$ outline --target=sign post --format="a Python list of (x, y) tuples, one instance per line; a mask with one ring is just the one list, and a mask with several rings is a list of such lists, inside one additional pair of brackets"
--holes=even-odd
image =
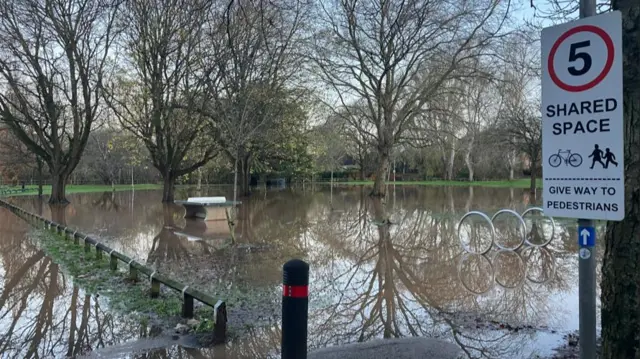
[(622, 30), (621, 15), (618, 11), (596, 16), (596, 0), (580, 0), (580, 20), (543, 29), (541, 38), (543, 66), (542, 84), (543, 184), (543, 207), (545, 215), (578, 219), (579, 270), (579, 311), (580, 359), (596, 358), (596, 308), (595, 253), (596, 235), (593, 220), (609, 220), (618, 221), (624, 219), (624, 142), (622, 80)]

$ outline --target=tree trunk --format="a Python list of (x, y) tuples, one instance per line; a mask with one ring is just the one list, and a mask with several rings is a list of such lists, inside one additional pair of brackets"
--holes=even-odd
[(536, 192), (537, 188), (536, 189), (537, 169), (536, 163), (535, 161), (531, 161), (530, 168), (530, 194), (532, 198), (532, 203), (535, 203), (536, 196)]
[(240, 173), (241, 175), (241, 189), (243, 196), (249, 196), (251, 191), (250, 190), (250, 167), (249, 160), (250, 159), (246, 158), (240, 161), (240, 165), (241, 169)]
[(52, 185), (51, 194), (49, 199), (49, 203), (54, 204), (66, 204), (70, 202), (66, 198), (66, 194), (67, 176), (64, 172), (60, 173), (61, 172), (52, 172)]
[(471, 149), (468, 149), (465, 155), (465, 161), (468, 171), (468, 179), (471, 183), (474, 179), (474, 171), (473, 164), (471, 160)]
[[(238, 185), (238, 164), (239, 160), (237, 154), (234, 161), (234, 175), (233, 194), (233, 201), (235, 202), (237, 201)], [(234, 212), (236, 207), (232, 207), (232, 212)]]
[(358, 160), (360, 168), (360, 180), (362, 181), (366, 180), (365, 166), (364, 161), (364, 154), (361, 148), (359, 148), (358, 153)]
[(455, 146), (452, 146), (449, 154), (449, 158), (447, 166), (448, 166), (447, 170), (447, 174), (448, 180), (453, 180), (454, 178), (454, 173), (455, 151)]
[(468, 171), (468, 179), (471, 183), (474, 179), (474, 170), (472, 161), (471, 154), (473, 150), (474, 143), (474, 139), (472, 136), (471, 139), (466, 149), (465, 157), (465, 161)]
[(389, 148), (384, 148), (379, 151), (379, 160), (375, 175), (375, 179), (373, 189), (370, 196), (378, 197), (382, 198), (386, 196), (386, 175), (387, 177), (390, 161), (390, 152)]
[(508, 156), (509, 174), (509, 180), (512, 181), (515, 179), (514, 173), (515, 171), (516, 159), (516, 155), (515, 151), (512, 150), (508, 152)]
[(66, 215), (66, 209), (68, 205), (69, 204), (50, 204), (49, 206), (51, 214), (51, 220), (56, 223), (65, 226), (67, 226)]
[(202, 169), (200, 168), (198, 168), (197, 187), (198, 192), (200, 189), (201, 191), (202, 183), (202, 177), (203, 177), (202, 173)]
[(613, 10), (621, 10), (623, 19), (623, 33), (624, 89), (623, 106), (625, 133), (625, 151), (624, 156), (625, 172), (625, 219), (619, 222), (607, 222), (607, 230), (605, 236), (605, 250), (602, 268), (601, 296), (602, 340), (603, 345), (602, 358), (640, 358), (640, 339), (638, 335), (640, 328), (640, 271), (637, 266), (640, 261), (640, 64), (637, 60), (640, 55), (640, 16), (640, 3), (636, 0), (613, 0), (612, 4)]
[(43, 165), (42, 161), (38, 156), (37, 159), (37, 177), (38, 193), (38, 197), (41, 198), (43, 194)]
[(174, 201), (175, 191), (175, 178), (172, 173), (164, 173), (163, 176), (163, 190), (162, 203), (169, 203)]

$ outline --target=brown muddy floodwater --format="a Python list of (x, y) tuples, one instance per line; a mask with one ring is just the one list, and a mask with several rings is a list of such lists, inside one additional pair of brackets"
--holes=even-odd
[[(385, 204), (368, 198), (366, 188), (356, 186), (297, 190), (259, 191), (241, 201), (235, 233), (237, 245), (221, 246), (230, 234), (225, 221), (207, 223), (183, 218), (184, 210), (178, 205), (162, 205), (160, 191), (115, 192), (69, 195), (70, 205), (54, 210), (34, 197), (14, 197), (10, 201), (28, 210), (46, 216), (99, 238), (106, 244), (169, 275), (228, 301), (231, 332), (242, 333), (221, 348), (191, 349), (165, 341), (160, 344), (147, 340), (147, 348), (166, 347), (134, 355), (123, 354), (137, 347), (131, 343), (150, 336), (147, 330), (132, 320), (108, 312), (108, 303), (83, 293), (49, 258), (23, 238), (30, 234), (26, 224), (3, 209), (0, 213), (1, 294), (0, 299), (0, 351), (2, 358), (55, 357), (91, 352), (95, 358), (278, 358), (280, 332), (281, 266), (294, 256), (310, 262), (309, 349), (383, 337), (412, 336), (436, 337), (457, 343), (470, 358), (523, 358), (553, 355), (552, 349), (564, 343), (563, 335), (578, 330), (577, 249), (575, 225), (557, 222), (553, 241), (545, 249), (531, 248), (516, 253), (491, 251), (487, 256), (463, 255), (457, 231), (458, 220), (470, 209), (493, 213), (502, 207), (521, 211), (530, 205), (526, 190), (489, 188), (392, 186)], [(203, 191), (180, 190), (176, 197), (219, 195), (231, 196), (229, 187), (210, 187)], [(505, 233), (496, 222), (497, 237), (507, 242), (518, 233)]]

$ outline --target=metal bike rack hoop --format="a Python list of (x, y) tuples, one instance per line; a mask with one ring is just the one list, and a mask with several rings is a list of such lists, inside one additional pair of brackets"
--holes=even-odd
[(541, 244), (535, 244), (529, 241), (527, 237), (525, 235), (525, 243), (530, 246), (535, 247), (544, 247), (548, 245), (553, 239), (555, 236), (556, 227), (555, 222), (551, 216), (546, 216), (544, 215), (544, 211), (542, 208), (538, 207), (533, 207), (526, 209), (521, 215), (521, 216), (524, 220), (525, 215), (531, 212), (537, 211), (538, 212), (542, 213), (544, 217), (548, 217), (551, 223), (552, 229), (551, 235), (550, 235), (548, 240), (545, 241)]
[[(485, 213), (477, 211), (470, 211), (465, 214), (460, 220), (457, 227), (457, 233), (459, 241), (462, 247), (466, 252), (474, 254), (485, 254), (489, 252), (495, 240), (495, 229), (493, 225), (492, 221)], [(473, 251), (470, 247), (463, 243), (460, 233), (461, 228), (464, 221), (467, 217), (474, 216), (472, 215), (477, 215), (483, 218), (488, 224), (490, 228), (491, 234), (491, 240), (488, 246), (480, 251)]]
[(494, 244), (501, 250), (514, 251), (519, 249), (525, 243), (527, 231), (526, 228), (526, 224), (523, 218), (520, 214), (512, 210), (508, 209), (501, 209), (492, 216), (491, 219), (492, 224), (495, 228), (494, 220), (499, 216), (503, 214), (509, 214), (516, 217), (519, 221), (521, 225), (521, 229), (522, 233), (519, 240), (518, 244), (514, 247), (510, 247), (504, 246), (496, 241), (494, 236)]

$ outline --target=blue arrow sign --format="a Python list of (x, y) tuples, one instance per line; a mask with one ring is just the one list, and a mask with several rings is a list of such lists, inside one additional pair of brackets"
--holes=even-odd
[(579, 226), (578, 229), (578, 242), (579, 246), (586, 247), (591, 247), (595, 246), (595, 228), (593, 227), (583, 227)]

